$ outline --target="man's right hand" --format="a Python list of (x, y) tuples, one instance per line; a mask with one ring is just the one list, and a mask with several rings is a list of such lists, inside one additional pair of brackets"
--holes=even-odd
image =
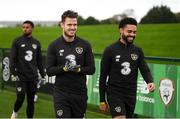
[(71, 62), (68, 60), (67, 60), (63, 68), (64, 71), (66, 72), (71, 71), (72, 66), (73, 66)]
[(11, 75), (11, 81), (18, 81), (19, 80), (18, 76)]
[(41, 78), (41, 80), (40, 78), (37, 84), (37, 85), (38, 90), (41, 86), (46, 84), (46, 79), (45, 78)]
[(108, 104), (105, 102), (100, 102), (99, 108), (102, 113), (107, 113), (108, 111)]
[(67, 72), (69, 71), (69, 68), (65, 65), (63, 68), (64, 71)]

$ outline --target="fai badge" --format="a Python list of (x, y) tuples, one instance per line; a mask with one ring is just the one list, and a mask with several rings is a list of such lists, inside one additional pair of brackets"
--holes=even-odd
[(132, 61), (133, 59), (134, 61), (138, 59), (138, 55), (136, 54), (131, 54)]
[(78, 54), (82, 54), (83, 50), (83, 48), (81, 47), (76, 47), (76, 51)]
[(22, 87), (17, 87), (17, 91), (20, 92), (22, 91)]
[(173, 97), (174, 91), (174, 85), (172, 81), (173, 80), (171, 80), (167, 78), (164, 78), (160, 80), (159, 85), (159, 92), (161, 99), (166, 106), (170, 103)]
[(122, 107), (118, 106), (116, 108), (115, 106), (115, 111), (119, 113), (121, 112), (121, 108)]
[(57, 110), (57, 114), (58, 116), (62, 116), (63, 114), (63, 110)]
[(35, 49), (37, 49), (37, 45), (36, 44), (32, 44), (32, 47)]

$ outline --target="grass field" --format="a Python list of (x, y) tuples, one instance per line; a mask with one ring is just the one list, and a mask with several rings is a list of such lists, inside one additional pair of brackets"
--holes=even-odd
[[(135, 44), (143, 48), (146, 57), (147, 56), (154, 56), (167, 57), (171, 57), (180, 58), (180, 39), (179, 41), (180, 35), (180, 24), (150, 24), (148, 25), (139, 25), (138, 28), (137, 37), (135, 40)], [(119, 36), (119, 32), (117, 26), (119, 25), (94, 25), (90, 26), (79, 26), (78, 29), (77, 35), (89, 41), (91, 44), (95, 53), (102, 53), (105, 47), (117, 40)], [(61, 34), (61, 30), (58, 26), (56, 27), (39, 27), (35, 28), (34, 32), (34, 36), (39, 39), (41, 43), (44, 50), (47, 50), (48, 44), (55, 39)], [(0, 48), (10, 48), (13, 39), (21, 34), (22, 32), (20, 27), (16, 28), (0, 28)]]
[[(53, 105), (52, 96), (46, 94), (40, 93), (39, 94), (39, 98), (37, 103), (35, 103), (35, 111), (34, 118), (55, 118), (55, 115)], [(15, 92), (11, 90), (5, 90), (0, 92), (0, 118), (10, 118), (13, 108), (14, 102), (16, 98), (16, 96)], [(87, 110), (86, 117), (89, 118), (107, 118), (110, 116), (105, 115), (89, 110)], [(26, 118), (26, 106), (27, 104), (25, 99), (23, 106), (18, 113), (18, 118)]]
[[(180, 35), (180, 24), (150, 24), (148, 25), (139, 25), (137, 34), (137, 38), (135, 40), (135, 44), (143, 48), (145, 56), (150, 56), (169, 57), (180, 58), (180, 39), (179, 41)], [(96, 25), (94, 26), (79, 26), (78, 29), (77, 35), (89, 41), (91, 44), (95, 53), (102, 53), (105, 47), (114, 42), (118, 39), (119, 35), (117, 25)], [(43, 50), (47, 50), (48, 44), (56, 38), (61, 34), (62, 30), (58, 27), (39, 27), (35, 28), (33, 35), (40, 40)], [(44, 94), (40, 94), (40, 99), (37, 104), (36, 102), (35, 118), (54, 118), (54, 112), (52, 100), (51, 96)], [(13, 91), (6, 90), (0, 93), (0, 118), (9, 118), (12, 112), (12, 108), (16, 97)], [(12, 40), (16, 37), (23, 33), (22, 32), (20, 27), (16, 28), (0, 28), (0, 48), (11, 48)], [(88, 109), (87, 114), (87, 118), (103, 118), (110, 117), (96, 112), (97, 109), (92, 109), (92, 111)], [(24, 104), (19, 113), (20, 117), (26, 117), (25, 114), (26, 100)], [(0, 73), (1, 75), (1, 70)]]

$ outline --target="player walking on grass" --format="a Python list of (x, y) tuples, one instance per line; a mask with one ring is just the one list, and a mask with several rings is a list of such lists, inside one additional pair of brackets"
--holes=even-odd
[(86, 75), (90, 75), (94, 73), (95, 71), (94, 57), (92, 51), (90, 44), (86, 41), (76, 36), (77, 26), (77, 19), (78, 15), (75, 11), (68, 10), (63, 13), (60, 25), (63, 30), (63, 34), (49, 45), (47, 55), (47, 74), (50, 76), (56, 76), (54, 90), (54, 106), (57, 119), (58, 118), (83, 118), (86, 111), (87, 103), (87, 94), (86, 79)]
[(14, 109), (12, 114), (11, 119), (13, 119), (17, 118), (17, 113), (21, 107), (23, 103), (25, 98), (25, 94), (27, 94), (27, 106), (26, 110), (27, 118), (33, 118), (34, 110), (34, 96), (37, 90), (38, 71), (38, 69), (43, 79), (45, 75), (45, 74), (42, 62), (42, 58), (41, 47), (40, 42), (33, 37), (32, 38), (32, 33), (34, 26), (33, 22), (31, 21), (24, 21), (22, 25), (23, 35), (15, 39), (12, 45), (10, 57), (11, 65), (10, 64), (11, 74), (11, 79), (14, 81), (16, 81), (16, 92), (17, 98), (14, 105)]
[[(139, 69), (143, 77), (147, 84), (147, 87), (149, 90), (151, 92), (155, 90), (155, 86), (149, 69), (145, 61), (144, 60), (144, 55), (142, 49), (132, 44), (135, 38), (137, 30), (137, 22), (135, 19), (131, 18), (126, 18), (122, 20), (121, 20), (119, 24), (120, 38), (114, 43), (105, 49), (102, 57), (101, 64), (100, 78), (99, 82), (100, 98), (100, 110), (103, 112), (107, 111), (108, 107), (107, 103), (108, 104), (109, 104), (112, 117), (113, 118), (131, 118), (133, 115), (135, 107), (136, 99), (137, 82), (138, 70)], [(107, 80), (108, 77), (108, 82)]]

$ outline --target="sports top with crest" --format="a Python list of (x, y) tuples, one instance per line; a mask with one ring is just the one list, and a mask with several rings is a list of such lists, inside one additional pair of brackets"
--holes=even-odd
[[(119, 40), (114, 43), (105, 49), (105, 50), (102, 57), (101, 66), (100, 85), (100, 101), (103, 102), (105, 101), (105, 92), (107, 91), (108, 94), (116, 94), (119, 96), (128, 96), (132, 97), (136, 96), (137, 80), (138, 73), (138, 69), (139, 69), (142, 75), (146, 82), (146, 83), (153, 82), (152, 77), (150, 73), (150, 71), (145, 61), (144, 60), (144, 55), (142, 50), (138, 47), (133, 44), (130, 44), (126, 45), (122, 43)], [(106, 80), (107, 82), (107, 87), (106, 84)]]
[[(55, 86), (61, 90), (62, 91), (69, 93), (80, 94), (85, 94), (85, 96), (87, 92), (86, 85), (86, 75), (93, 74), (95, 70), (94, 62), (94, 58), (90, 44), (86, 41), (76, 36), (72, 42), (66, 42), (63, 36), (61, 36), (51, 43), (48, 48), (47, 59), (47, 74), (50, 76), (56, 76), (55, 82)], [(64, 72), (63, 68), (68, 60), (69, 60), (77, 65), (80, 65), (81, 69), (81, 71), (77, 73), (78, 72)]]
[(44, 69), (43, 67), (42, 58), (41, 47), (40, 42), (33, 37), (28, 37), (25, 35), (23, 35), (15, 39), (12, 45), (11, 53), (10, 55), (12, 60), (11, 63), (11, 73), (14, 75), (18, 75), (20, 79), (20, 80), (25, 81), (36, 81), (38, 77), (38, 73), (37, 68), (38, 68), (41, 75), (43, 78), (45, 75)]

